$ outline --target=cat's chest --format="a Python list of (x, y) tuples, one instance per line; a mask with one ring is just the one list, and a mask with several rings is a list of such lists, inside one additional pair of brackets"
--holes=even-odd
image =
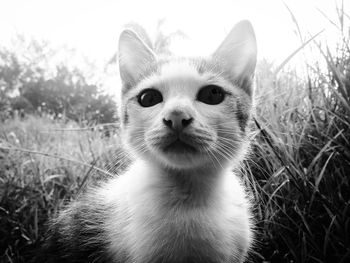
[(156, 260), (165, 259), (167, 260), (158, 262), (222, 262), (212, 260), (222, 258), (224, 263), (230, 255), (233, 246), (232, 209), (229, 204), (222, 203), (217, 200), (208, 200), (202, 203), (189, 193), (180, 193), (174, 190), (169, 190), (156, 194), (143, 194), (143, 198), (144, 202), (139, 204), (132, 213), (132, 217), (130, 221), (129, 229), (133, 231), (132, 235), (138, 237), (138, 241), (131, 240), (132, 254), (141, 256), (148, 259), (141, 262), (156, 262)]
[(164, 262), (191, 262), (191, 258), (195, 262), (213, 262), (211, 258), (225, 257), (224, 249), (232, 244), (232, 233), (228, 226), (230, 219), (223, 213), (219, 214), (212, 210), (207, 208), (174, 207), (170, 208), (158, 207), (159, 211), (144, 211), (134, 216), (130, 226), (134, 231), (135, 236), (138, 236), (140, 242), (134, 243), (133, 250), (133, 254), (142, 255), (146, 258), (150, 258), (146, 262), (155, 262), (155, 259), (168, 259)]
[[(135, 172), (124, 177), (126, 181), (118, 183), (118, 190), (112, 192), (117, 194), (109, 200), (117, 204), (115, 213), (109, 219), (108, 229), (116, 233), (111, 235), (112, 247), (118, 248), (122, 244), (125, 252), (133, 256), (135, 262), (205, 262), (228, 262), (240, 245), (247, 242), (248, 220), (249, 216), (244, 206), (238, 205), (243, 202), (239, 196), (240, 188), (235, 189), (234, 184), (230, 183), (229, 192), (225, 187), (228, 183), (214, 185), (214, 181), (210, 184), (212, 188), (191, 188), (186, 185), (179, 187), (167, 181), (159, 180), (164, 175), (146, 174), (145, 169), (143, 174), (148, 176), (135, 177)], [(235, 191), (235, 196), (229, 194)], [(130, 169), (130, 173), (135, 171)]]

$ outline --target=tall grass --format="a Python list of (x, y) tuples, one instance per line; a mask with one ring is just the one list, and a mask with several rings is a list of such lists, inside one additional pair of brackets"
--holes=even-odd
[[(106, 153), (112, 149), (118, 148), (119, 140), (113, 137), (103, 137), (101, 131), (89, 129), (80, 129), (77, 124), (53, 121), (48, 119), (31, 116), (23, 120), (15, 119), (1, 124), (0, 129), (0, 262), (28, 262), (33, 259), (43, 238), (47, 222), (65, 202), (75, 197), (77, 192), (84, 188), (87, 179), (94, 175), (102, 175), (96, 169), (106, 170), (106, 167), (101, 166), (104, 162), (101, 158), (107, 158)], [(103, 173), (108, 174), (108, 170)]]
[(250, 178), (254, 177), (253, 186), (256, 191), (256, 197), (260, 204), (257, 208), (258, 228), (258, 242), (261, 246), (261, 257), (273, 262), (350, 262), (350, 115), (350, 61), (349, 36), (343, 25), (345, 14), (343, 9), (338, 9), (340, 20), (341, 35), (337, 49), (331, 52), (329, 48), (315, 41), (313, 45), (315, 55), (320, 60), (307, 65), (307, 78), (300, 78), (300, 73), (295, 71), (282, 71), (276, 75), (275, 69), (265, 61), (259, 68), (257, 83), (257, 93), (259, 100), (257, 108), (256, 129), (257, 135), (253, 147), (253, 154), (245, 174)]
[[(256, 82), (258, 99), (255, 122), (255, 138), (252, 144), (252, 153), (242, 172), (249, 181), (257, 204), (255, 209), (257, 238), (256, 248), (251, 261), (261, 262), (350, 262), (350, 85), (350, 54), (348, 28), (344, 26), (347, 15), (343, 9), (339, 9), (339, 22), (334, 22), (342, 32), (337, 50), (332, 50), (317, 42), (317, 38), (310, 44), (319, 60), (307, 64), (306, 76), (301, 76), (299, 71), (279, 67), (265, 61), (260, 62), (257, 72)], [(103, 137), (99, 131), (87, 129), (82, 130), (74, 123), (64, 123), (36, 117), (30, 117), (24, 120), (10, 120), (0, 125), (0, 262), (31, 262), (42, 240), (46, 222), (65, 201), (73, 199), (78, 191), (83, 190), (86, 179), (96, 174), (96, 167), (104, 170), (113, 169), (115, 165), (122, 165), (120, 154), (115, 152), (119, 144), (119, 140), (113, 137)], [(102, 166), (105, 161), (113, 164), (108, 167)]]

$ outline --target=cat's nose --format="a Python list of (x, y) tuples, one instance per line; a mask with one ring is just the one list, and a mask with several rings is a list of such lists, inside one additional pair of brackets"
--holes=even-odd
[(193, 119), (193, 118), (182, 112), (178, 111), (173, 111), (165, 117), (163, 119), (163, 123), (168, 127), (173, 130), (177, 131), (181, 131), (192, 123)]

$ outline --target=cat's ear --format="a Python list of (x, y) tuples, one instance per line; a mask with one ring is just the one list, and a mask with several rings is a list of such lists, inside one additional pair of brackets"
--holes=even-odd
[(146, 71), (150, 64), (156, 61), (156, 57), (154, 53), (148, 45), (140, 38), (136, 32), (130, 29), (125, 29), (121, 34), (119, 40), (119, 50), (118, 54), (119, 62), (120, 75), (123, 82), (126, 86), (134, 86)]
[(244, 20), (235, 25), (231, 31), (213, 55), (214, 58), (220, 62), (220, 64), (224, 65), (225, 69), (229, 71), (231, 75), (238, 79), (244, 80), (244, 79), (252, 77), (254, 73), (257, 59), (257, 48), (255, 34), (252, 26), (249, 21)]

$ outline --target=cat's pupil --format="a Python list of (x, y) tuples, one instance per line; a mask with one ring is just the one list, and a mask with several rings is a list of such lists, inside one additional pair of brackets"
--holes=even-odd
[(146, 107), (150, 107), (155, 105), (163, 101), (162, 95), (158, 90), (152, 89), (147, 89), (143, 91), (142, 91), (138, 97), (138, 101), (141, 106)]
[(210, 85), (203, 87), (199, 92), (197, 96), (197, 100), (210, 105), (215, 105), (221, 103), (224, 99), (224, 93), (222, 89), (222, 88), (219, 87), (214, 85)]

